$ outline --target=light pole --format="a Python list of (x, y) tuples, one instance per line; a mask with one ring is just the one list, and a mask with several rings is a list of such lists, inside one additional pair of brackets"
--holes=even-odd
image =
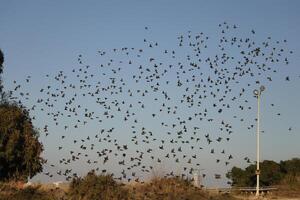
[(257, 178), (256, 191), (256, 197), (260, 196), (259, 195), (259, 182), (260, 170), (259, 166), (260, 156), (260, 142), (259, 138), (260, 128), (260, 98), (261, 94), (265, 89), (265, 87), (264, 86), (260, 86), (259, 90), (255, 89), (253, 92), (255, 96), (257, 99), (257, 139), (257, 165), (256, 174)]

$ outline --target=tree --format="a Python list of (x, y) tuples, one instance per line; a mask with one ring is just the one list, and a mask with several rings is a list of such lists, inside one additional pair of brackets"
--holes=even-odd
[(0, 75), (2, 72), (2, 66), (4, 62), (4, 55), (1, 49), (0, 50)]
[(3, 87), (2, 82), (1, 75), (3, 72), (3, 67), (4, 59), (4, 55), (1, 49), (0, 50), (0, 93), (2, 98), (2, 93)]
[(260, 165), (261, 171), (260, 180), (262, 185), (264, 186), (268, 186), (278, 184), (282, 179), (284, 175), (281, 171), (280, 165), (277, 163), (273, 161), (264, 160)]
[(35, 130), (31, 122), (28, 112), (24, 109), (14, 104), (5, 103), (0, 105), (0, 181), (13, 180), (24, 181), (42, 171), (42, 164), (46, 161), (40, 156), (43, 150), (43, 145), (38, 141), (39, 134), (37, 130)]
[(10, 93), (5, 93), (3, 90), (4, 86), (3, 88), (3, 84), (1, 75), (3, 72), (3, 71), (4, 55), (1, 49), (0, 50), (0, 104), (8, 102), (8, 99), (10, 95)]
[(290, 160), (282, 161), (280, 163), (281, 170), (285, 175), (285, 176), (282, 182), (285, 184), (293, 185), (294, 184), (299, 185), (300, 183), (300, 159), (298, 158), (294, 158)]
[[(260, 163), (261, 174), (260, 175), (260, 186), (267, 186), (279, 184), (285, 179), (287, 179), (291, 182), (297, 182), (297, 178), (300, 174), (300, 158), (294, 158), (291, 160), (282, 161), (279, 163), (272, 161), (266, 160)], [(232, 186), (252, 186), (252, 187), (256, 186), (256, 173), (255, 175), (256, 168), (256, 164), (251, 164), (243, 170), (243, 169), (237, 167), (233, 167), (226, 175), (232, 182), (231, 183)]]
[(294, 176), (299, 176), (300, 174), (300, 159), (298, 158), (294, 158), (290, 160), (282, 161), (280, 163), (281, 169), (284, 173), (293, 175)]
[(232, 180), (231, 185), (237, 186), (239, 187), (246, 186), (247, 184), (247, 180), (246, 171), (242, 169), (237, 167), (233, 167), (231, 171), (226, 174), (226, 176), (227, 178)]

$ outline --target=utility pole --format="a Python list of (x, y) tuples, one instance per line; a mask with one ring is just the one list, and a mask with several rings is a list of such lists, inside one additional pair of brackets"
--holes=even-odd
[(256, 197), (259, 197), (259, 184), (260, 170), (259, 166), (260, 158), (260, 136), (259, 138), (260, 132), (260, 98), (261, 94), (265, 89), (265, 87), (263, 86), (261, 86), (258, 91), (256, 88), (253, 92), (255, 96), (257, 99), (257, 131), (256, 136), (257, 144), (256, 148), (257, 152), (257, 164), (256, 175), (257, 179), (256, 190)]

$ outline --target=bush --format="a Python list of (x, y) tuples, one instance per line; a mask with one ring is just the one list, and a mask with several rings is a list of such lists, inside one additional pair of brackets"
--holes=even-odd
[(124, 199), (128, 199), (128, 191), (122, 187), (122, 185), (117, 183), (113, 178), (112, 175), (96, 175), (94, 171), (90, 172), (89, 172), (87, 176), (83, 178), (73, 178), (72, 182), (71, 182), (68, 194), (68, 197), (72, 200), (110, 200), (117, 199), (115, 200)]
[(64, 197), (64, 193), (61, 191), (56, 190), (58, 191), (53, 192), (53, 190), (49, 190), (47, 191), (40, 188), (40, 185), (35, 186), (31, 186), (24, 188), (20, 189), (16, 187), (15, 188), (15, 184), (9, 183), (1, 183), (0, 186), (0, 200), (66, 200)]

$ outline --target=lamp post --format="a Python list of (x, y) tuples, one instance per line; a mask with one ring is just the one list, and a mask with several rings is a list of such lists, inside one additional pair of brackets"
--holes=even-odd
[(257, 178), (256, 191), (256, 197), (260, 196), (259, 195), (259, 182), (260, 170), (259, 166), (260, 156), (260, 142), (259, 138), (260, 128), (260, 98), (261, 94), (265, 89), (265, 87), (264, 86), (260, 86), (259, 90), (255, 89), (253, 92), (255, 96), (257, 99), (257, 135), (256, 133), (257, 137), (257, 165), (256, 174)]

